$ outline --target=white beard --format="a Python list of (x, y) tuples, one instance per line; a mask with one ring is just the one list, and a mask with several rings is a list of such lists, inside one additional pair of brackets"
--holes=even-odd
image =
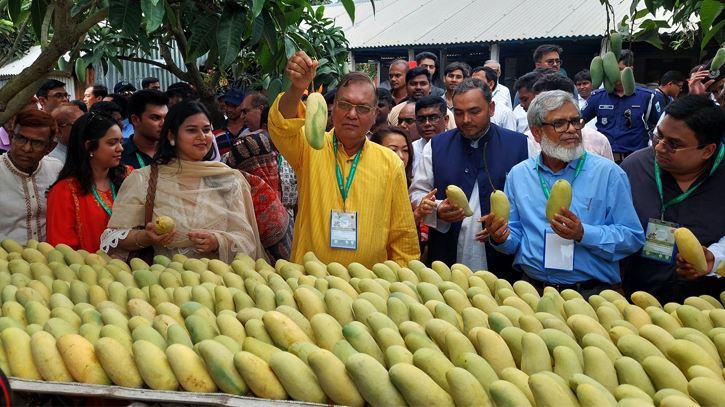
[(580, 138), (580, 142), (578, 146), (574, 148), (567, 148), (551, 141), (544, 135), (542, 135), (540, 144), (542, 153), (543, 153), (552, 158), (554, 158), (564, 162), (570, 162), (581, 157), (584, 152), (584, 148), (581, 142), (581, 136)]

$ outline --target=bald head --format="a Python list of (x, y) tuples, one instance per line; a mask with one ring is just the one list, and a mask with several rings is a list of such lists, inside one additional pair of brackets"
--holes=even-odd
[(53, 110), (52, 115), (58, 126), (57, 140), (62, 144), (67, 146), (70, 136), (72, 126), (78, 118), (84, 114), (76, 104), (66, 103)]

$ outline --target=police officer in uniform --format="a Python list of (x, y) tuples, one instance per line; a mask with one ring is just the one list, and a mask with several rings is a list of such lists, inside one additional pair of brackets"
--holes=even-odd
[[(660, 117), (662, 108), (656, 103), (654, 91), (636, 85), (634, 94), (625, 97), (621, 78), (616, 84), (613, 92), (609, 93), (602, 89), (595, 90), (582, 111), (582, 116), (588, 121), (597, 117), (596, 129), (608, 137), (611, 145), (615, 162), (620, 163), (631, 153), (647, 146), (649, 130), (656, 125)], [(620, 73), (627, 65), (632, 69), (633, 54), (628, 50), (622, 50), (619, 60)]]

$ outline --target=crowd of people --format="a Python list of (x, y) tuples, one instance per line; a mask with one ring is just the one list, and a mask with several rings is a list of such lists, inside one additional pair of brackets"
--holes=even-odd
[[(700, 64), (688, 76), (676, 71), (666, 72), (654, 90), (638, 85), (632, 95), (626, 95), (620, 80), (612, 92), (592, 88), (592, 76), (586, 69), (569, 78), (562, 68), (562, 48), (546, 43), (534, 51), (532, 71), (518, 78), (511, 91), (500, 83), (501, 65), (493, 59), (474, 69), (463, 61), (441, 67), (435, 54), (423, 51), (414, 61), (396, 60), (389, 65), (389, 80), (378, 86), (365, 73), (351, 72), (325, 94), (328, 116), (324, 147), (317, 151), (305, 141), (305, 99), (317, 62), (301, 51), (289, 58), (285, 73), (292, 85), (273, 102), (264, 91), (229, 90), (217, 97), (226, 122), (214, 129), (210, 114), (187, 83), (175, 83), (162, 92), (158, 78), (144, 78), (141, 91), (125, 80), (115, 85), (112, 94), (101, 84), (88, 85), (81, 100), (70, 101), (62, 81), (48, 80), (24, 109), (0, 130), (0, 185), (5, 192), (0, 236), (24, 243), (32, 239), (94, 252), (100, 249), (124, 259), (152, 246), (156, 254), (216, 258), (229, 263), (239, 252), (270, 261), (284, 259), (299, 263), (310, 250), (323, 262), (360, 263), (367, 267), (390, 259), (404, 266), (410, 261), (463, 263), (473, 270), (487, 270), (512, 282), (523, 279), (541, 291), (548, 286), (579, 291), (585, 298), (604, 289), (650, 292), (663, 303), (703, 294), (717, 295), (725, 289), (725, 282), (714, 271), (725, 259), (725, 219), (716, 208), (722, 194), (725, 118), (722, 106), (725, 75), (715, 77)], [(698, 272), (677, 253), (673, 231), (678, 227), (688, 227), (701, 242), (709, 266), (705, 274)], [(572, 188), (572, 202), (548, 219), (545, 208), (555, 182), (566, 179)], [(495, 217), (490, 206), (491, 193), (503, 190), (511, 205), (508, 218)], [(457, 185), (466, 195), (472, 215), (446, 198), (448, 185)], [(162, 215), (175, 219), (175, 231), (159, 235), (153, 221)], [(633, 65), (633, 54), (625, 49), (619, 57), (620, 71)]]

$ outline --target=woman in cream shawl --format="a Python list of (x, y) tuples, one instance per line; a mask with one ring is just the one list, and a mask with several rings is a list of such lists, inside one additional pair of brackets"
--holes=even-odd
[[(255, 259), (267, 258), (259, 236), (249, 184), (241, 173), (221, 163), (210, 161), (215, 153), (211, 147), (213, 137), (208, 109), (194, 100), (175, 104), (169, 111), (162, 129), (157, 162), (159, 169), (152, 221), (144, 226), (146, 194), (150, 176), (150, 165), (132, 172), (119, 191), (108, 227), (101, 237), (101, 247), (106, 251), (116, 247), (120, 251), (130, 251), (153, 245), (156, 253), (169, 257), (179, 253), (191, 258), (217, 258), (227, 263), (231, 262), (236, 254), (244, 253)], [(159, 236), (155, 231), (153, 220), (161, 216), (170, 216), (175, 222), (175, 231)]]

